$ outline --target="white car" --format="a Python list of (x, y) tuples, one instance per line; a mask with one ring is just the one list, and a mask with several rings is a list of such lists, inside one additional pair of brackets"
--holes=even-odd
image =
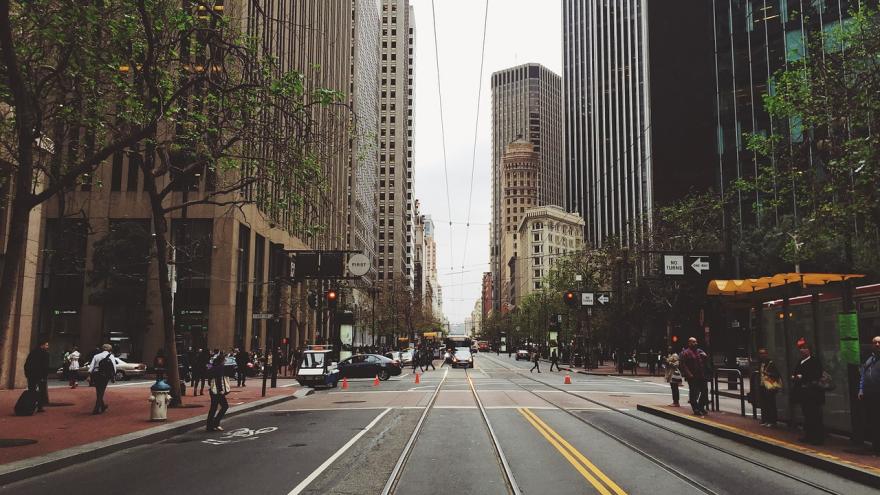
[[(131, 378), (136, 378), (143, 377), (146, 372), (146, 364), (142, 363), (130, 363), (118, 358), (114, 358), (116, 362), (116, 370), (115, 381), (127, 380)], [(87, 379), (89, 371), (89, 363), (77, 369), (78, 379)], [(59, 379), (65, 379), (64, 372), (64, 368), (57, 369), (57, 375)]]
[(450, 366), (454, 367), (474, 368), (473, 356), (469, 348), (465, 347), (459, 347), (461, 348), (456, 348), (454, 352), (451, 356)]

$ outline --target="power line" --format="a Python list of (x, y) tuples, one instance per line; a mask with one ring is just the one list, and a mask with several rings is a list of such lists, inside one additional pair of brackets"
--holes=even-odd
[[(451, 201), (449, 191), (449, 186), (447, 160), (447, 152), (445, 142), (445, 126), (444, 122), (440, 66), (439, 59), (438, 38), (436, 17), (434, 0), (431, 1), (433, 33), (438, 97), (441, 134), (441, 141), (443, 153), (443, 160), (446, 196), (447, 200), (447, 206), (449, 214), (449, 219), (453, 218), (451, 207)], [(451, 221), (449, 222), (450, 250), (450, 258), (454, 260), (453, 238), (452, 233), (453, 225)], [(454, 269), (454, 265), (449, 268)]]

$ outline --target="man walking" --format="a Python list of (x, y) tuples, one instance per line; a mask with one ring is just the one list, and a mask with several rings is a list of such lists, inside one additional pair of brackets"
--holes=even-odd
[(69, 374), (69, 382), (70, 388), (77, 388), (79, 379), (78, 372), (80, 366), (79, 361), (81, 356), (77, 346), (73, 346), (72, 351), (68, 355), (65, 365)]
[(104, 396), (107, 386), (114, 378), (116, 371), (116, 360), (112, 353), (112, 346), (109, 344), (104, 344), (101, 352), (95, 355), (92, 359), (89, 368), (89, 373), (91, 382), (96, 390), (96, 401), (92, 414), (96, 415), (101, 414), (107, 410), (108, 406), (104, 401)]
[(539, 366), (540, 355), (538, 351), (536, 349), (533, 353), (533, 364), (534, 362), (533, 368), (530, 369), (530, 373), (537, 369), (538, 373), (541, 373)]
[(868, 427), (871, 433), (871, 439), (874, 455), (880, 456), (880, 336), (875, 336), (872, 340), (872, 354), (868, 357), (861, 370), (858, 398), (865, 405), (868, 421)]
[(707, 413), (704, 403), (708, 398), (708, 385), (705, 374), (705, 360), (707, 355), (703, 350), (698, 348), (695, 336), (688, 339), (688, 348), (680, 355), (680, 370), (688, 384), (689, 388), (689, 399), (694, 415), (701, 416), (705, 416)]
[(235, 355), (237, 387), (246, 387), (246, 381), (247, 365), (250, 359), (249, 354), (244, 349), (238, 349)]
[(551, 351), (550, 360), (550, 369), (551, 373), (555, 364), (557, 372), (558, 371), (562, 371), (558, 364), (558, 358), (557, 351), (555, 348)]
[(44, 407), (49, 403), (48, 394), (47, 382), (49, 370), (49, 355), (48, 351), (49, 345), (47, 341), (41, 343), (28, 354), (24, 366), (24, 370), (28, 385), (28, 389), (34, 392), (39, 392), (39, 399), (37, 412), (44, 412)]
[(437, 370), (433, 364), (433, 349), (429, 346), (424, 349), (424, 359), (425, 363), (424, 366), (424, 370), (427, 371), (429, 366), (433, 370)]

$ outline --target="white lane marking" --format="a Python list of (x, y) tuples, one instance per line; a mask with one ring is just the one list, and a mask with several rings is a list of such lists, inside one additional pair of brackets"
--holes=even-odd
[(410, 390), (371, 390), (367, 391), (342, 391), (328, 392), (328, 395), (343, 394), (366, 394), (389, 393), (407, 393), (412, 391)]
[(653, 392), (631, 392), (623, 390), (624, 391), (611, 391), (589, 390), (574, 390), (570, 393), (585, 393), (608, 394), (631, 395), (668, 395), (667, 393)]
[(316, 408), (283, 409), (271, 410), (266, 409), (255, 412), (262, 413), (296, 412), (335, 411), (362, 410), (407, 409), (416, 409), (421, 410), (425, 408), (421, 406), (396, 406), (392, 407), (380, 406), (362, 406), (360, 407), (338, 407)]
[(630, 408), (616, 408), (594, 407), (587, 407), (585, 408), (566, 408), (566, 410), (575, 412), (580, 411), (608, 412), (623, 411), (630, 411)]
[(317, 468), (305, 479), (290, 491), (288, 495), (298, 495), (334, 462), (341, 456), (355, 443), (383, 418), (392, 408), (387, 408), (370, 422), (366, 427), (353, 437), (335, 453)]
[(454, 405), (436, 406), (435, 404), (434, 409), (477, 409), (477, 407), (475, 406), (464, 406)]

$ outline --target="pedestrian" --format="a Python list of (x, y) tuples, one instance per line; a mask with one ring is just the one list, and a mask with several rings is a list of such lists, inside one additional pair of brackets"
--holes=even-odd
[(204, 390), (206, 379), (207, 366), (211, 359), (210, 352), (205, 348), (200, 349), (195, 361), (193, 364), (192, 381), (193, 396), (204, 394)]
[(858, 398), (865, 406), (869, 420), (868, 426), (871, 432), (871, 439), (874, 455), (880, 456), (880, 336), (875, 336), (872, 340), (872, 353), (867, 359), (861, 369), (861, 375), (859, 386)]
[(812, 355), (811, 345), (802, 340), (797, 344), (801, 359), (797, 364), (791, 377), (793, 385), (793, 392), (795, 400), (800, 403), (804, 419), (804, 436), (799, 441), (821, 446), (824, 441), (824, 429), (822, 417), (822, 406), (825, 401), (824, 391), (817, 385), (823, 374), (823, 369), (819, 358)]
[(73, 346), (72, 351), (68, 355), (66, 364), (66, 368), (68, 371), (70, 388), (77, 388), (78, 384), (78, 371), (80, 367), (79, 360), (81, 356), (77, 346)]
[(101, 414), (107, 410), (109, 406), (104, 402), (104, 397), (106, 389), (109, 383), (115, 379), (116, 369), (116, 359), (112, 352), (112, 345), (108, 344), (103, 344), (102, 351), (94, 355), (89, 366), (89, 377), (91, 384), (96, 388), (96, 400), (92, 415)]
[(156, 380), (163, 380), (165, 377), (165, 358), (164, 349), (160, 348), (157, 351), (153, 361), (153, 366), (156, 376)]
[(680, 369), (680, 359), (678, 354), (674, 352), (673, 348), (669, 346), (667, 351), (667, 355), (665, 360), (666, 364), (665, 377), (666, 382), (669, 383), (671, 388), (673, 401), (671, 405), (673, 407), (680, 407), (680, 397), (679, 388), (683, 380), (683, 379)]
[(621, 350), (617, 349), (614, 354), (615, 359), (617, 364), (618, 374), (622, 376), (624, 369), (625, 359)]
[(555, 348), (551, 350), (550, 359), (550, 369), (551, 373), (553, 371), (553, 367), (556, 366), (556, 371), (561, 371), (561, 368), (559, 367), (558, 360), (557, 349)]
[(28, 385), (28, 390), (35, 392), (39, 392), (39, 399), (37, 412), (44, 412), (44, 407), (49, 403), (47, 382), (48, 378), (50, 362), (50, 357), (48, 351), (49, 345), (49, 341), (42, 342), (29, 353), (24, 364), (24, 371)]
[(211, 402), (208, 414), (206, 427), (207, 431), (224, 431), (220, 424), (229, 406), (226, 396), (230, 391), (230, 382), (224, 371), (225, 354), (219, 353), (213, 360), (211, 369), (208, 371), (209, 387), (209, 393)]
[(237, 387), (245, 387), (246, 385), (247, 368), (250, 358), (248, 352), (243, 349), (238, 349), (234, 356), (236, 364), (236, 369)]
[(430, 346), (425, 349), (424, 354), (425, 364), (424, 368), (426, 372), (429, 366), (433, 370), (437, 370), (433, 364), (433, 350)]
[(688, 340), (688, 348), (683, 351), (680, 357), (680, 362), (679, 367), (682, 375), (688, 383), (689, 389), (689, 399), (694, 415), (701, 416), (708, 415), (705, 405), (708, 398), (708, 384), (705, 371), (706, 361), (707, 354), (697, 346), (697, 339), (691, 336)]
[(760, 382), (758, 390), (758, 403), (761, 410), (761, 426), (774, 427), (778, 420), (776, 400), (776, 395), (783, 387), (781, 375), (774, 361), (770, 359), (769, 354), (766, 348), (760, 348), (758, 352), (760, 363)]
[(537, 350), (534, 350), (532, 359), (534, 364), (532, 368), (530, 369), (530, 373), (537, 369), (538, 373), (541, 373), (539, 366), (540, 356)]
[(650, 349), (647, 357), (648, 365), (649, 372), (651, 376), (655, 376), (657, 371), (658, 357), (657, 353), (652, 349)]

